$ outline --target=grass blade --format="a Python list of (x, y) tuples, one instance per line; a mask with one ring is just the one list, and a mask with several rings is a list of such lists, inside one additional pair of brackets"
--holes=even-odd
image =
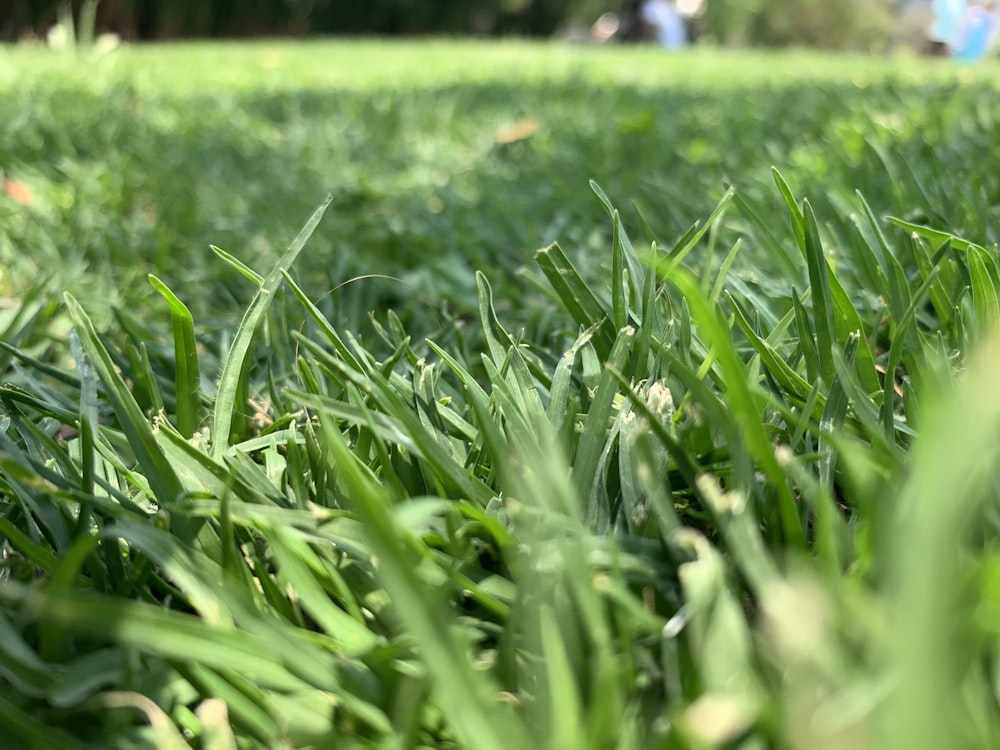
[(602, 359), (606, 358), (610, 352), (615, 338), (614, 327), (611, 317), (581, 277), (579, 273), (557, 244), (553, 244), (536, 252), (536, 261), (561, 301), (564, 307), (578, 325), (588, 329), (596, 323), (602, 323), (594, 338), (594, 345)]
[(151, 273), (148, 277), (149, 282), (164, 298), (170, 307), (173, 326), (175, 357), (176, 414), (178, 431), (186, 438), (192, 437), (198, 427), (200, 404), (200, 373), (193, 318), (187, 306), (159, 279)]
[(760, 414), (745, 378), (744, 367), (733, 347), (731, 336), (720, 320), (716, 309), (710, 306), (694, 278), (685, 271), (677, 269), (670, 279), (688, 302), (693, 316), (714, 350), (727, 388), (726, 393), (734, 419), (746, 448), (763, 471), (772, 481), (778, 497), (779, 513), (786, 542), (793, 546), (804, 546), (805, 538), (794, 499), (785, 477), (774, 455), (774, 449), (764, 429)]
[(74, 297), (67, 292), (65, 296), (69, 314), (74, 323), (83, 348), (87, 353), (95, 370), (105, 385), (107, 396), (113, 407), (124, 432), (154, 495), (161, 504), (169, 506), (182, 494), (183, 488), (172, 467), (160, 449), (147, 420), (133, 397), (130, 389), (119, 373), (110, 355), (98, 337), (91, 321)]
[(233, 434), (232, 429), (238, 405), (238, 395), (245, 380), (251, 344), (258, 327), (263, 320), (285, 272), (289, 269), (315, 230), (332, 200), (331, 195), (316, 210), (275, 266), (264, 279), (246, 312), (229, 350), (220, 375), (212, 419), (212, 454), (217, 458), (228, 452), (232, 444), (239, 441), (240, 436)]

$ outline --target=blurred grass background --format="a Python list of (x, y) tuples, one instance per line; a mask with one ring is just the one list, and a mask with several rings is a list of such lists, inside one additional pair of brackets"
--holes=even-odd
[[(670, 243), (714, 207), (729, 182), (764, 213), (776, 207), (767, 169), (779, 163), (790, 182), (825, 207), (841, 204), (854, 188), (874, 197), (877, 211), (902, 215), (915, 212), (994, 242), (998, 179), (985, 158), (997, 134), (991, 111), (997, 80), (992, 67), (957, 69), (909, 59), (892, 62), (820, 55), (697, 51), (673, 58), (652, 49), (586, 49), (529, 43), (359, 42), (127, 48), (103, 58), (49, 55), (45, 50), (10, 48), (0, 51), (0, 86), (5, 127), (0, 145), (4, 178), (30, 191), (31, 205), (6, 199), (3, 249), (9, 276), (59, 264), (93, 270), (76, 289), (96, 302), (148, 292), (143, 278), (150, 269), (177, 283), (176, 268), (207, 290), (188, 303), (200, 314), (238, 308), (244, 302), (208, 249), (209, 243), (271, 263), (285, 240), (288, 216), (302, 216), (328, 191), (334, 195), (333, 209), (301, 266), (309, 289), (329, 291), (355, 275), (386, 272), (406, 278), (408, 286), (375, 279), (340, 289), (334, 301), (355, 322), (359, 298), (441, 297), (466, 307), (474, 302), (473, 268), (488, 268), (499, 282), (530, 261), (534, 249), (556, 239), (585, 253), (605, 246), (607, 238), (585, 185), (594, 178), (621, 207), (628, 226), (644, 237)], [(741, 257), (765, 279), (776, 263), (763, 241), (749, 236)], [(747, 227), (735, 217), (718, 228), (723, 247)]]

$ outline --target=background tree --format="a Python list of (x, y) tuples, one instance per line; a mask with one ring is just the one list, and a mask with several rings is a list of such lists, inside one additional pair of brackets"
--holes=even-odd
[(707, 0), (704, 23), (708, 37), (722, 44), (736, 45), (791, 46), (811, 46), (832, 49), (878, 50), (889, 41), (899, 10), (899, 0), (764, 0)]

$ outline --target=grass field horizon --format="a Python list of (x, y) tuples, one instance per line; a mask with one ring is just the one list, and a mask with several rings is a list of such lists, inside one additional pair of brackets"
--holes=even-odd
[(728, 748), (991, 748), (1000, 744), (998, 426), (1000, 178), (990, 156), (1000, 137), (1000, 67), (912, 59), (701, 49), (674, 55), (651, 49), (432, 39), (125, 46), (107, 55), (0, 47), (0, 424), (0, 727), (24, 747)]

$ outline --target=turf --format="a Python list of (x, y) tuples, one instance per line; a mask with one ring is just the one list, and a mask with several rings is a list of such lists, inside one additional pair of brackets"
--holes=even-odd
[(1000, 180), (988, 156), (1000, 137), (1000, 68), (922, 61), (698, 50), (682, 53), (521, 43), (348, 41), (122, 48), (104, 56), (21, 48), (0, 49), (0, 165), (0, 335), (0, 533), (5, 539), (0, 597), (0, 725), (23, 746), (378, 747), (996, 747), (997, 445), (996, 346)]

